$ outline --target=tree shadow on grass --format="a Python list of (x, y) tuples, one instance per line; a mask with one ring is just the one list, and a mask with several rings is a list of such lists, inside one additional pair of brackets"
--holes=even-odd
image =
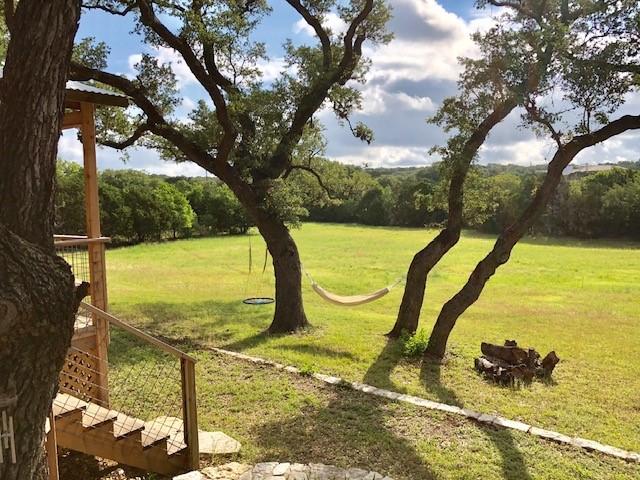
[[(525, 459), (517, 444), (510, 429), (481, 424), (477, 424), (477, 428), (492, 442), (500, 454), (503, 477), (508, 480), (531, 480), (532, 478), (528, 470)], [(455, 391), (444, 385), (442, 381), (442, 364), (423, 361), (420, 373), (420, 378), (426, 390), (430, 392), (442, 402), (459, 407), (464, 409), (464, 403), (458, 397)]]
[[(493, 443), (500, 454), (502, 461), (501, 466), (504, 478), (510, 480), (531, 480), (524, 457), (518, 447), (511, 431), (507, 429), (477, 424), (477, 428)], [(406, 392), (405, 388), (396, 384), (391, 378), (392, 372), (403, 359), (401, 342), (390, 339), (364, 375), (364, 383), (402, 393)], [(440, 402), (464, 408), (464, 404), (455, 391), (445, 385), (442, 381), (442, 365), (423, 361), (421, 365), (420, 374), (421, 381), (425, 389)]]
[(293, 417), (256, 426), (253, 438), (262, 451), (260, 461), (287, 461), (305, 463), (324, 463), (347, 469), (353, 467), (376, 471), (381, 474), (400, 479), (439, 480), (438, 476), (430, 468), (427, 461), (417, 453), (415, 447), (403, 436), (395, 433), (386, 424), (386, 420), (392, 418), (393, 411), (388, 409), (391, 402), (347, 389), (326, 386), (326, 390), (331, 397), (328, 403), (321, 405), (310, 404), (304, 407), (300, 413)]

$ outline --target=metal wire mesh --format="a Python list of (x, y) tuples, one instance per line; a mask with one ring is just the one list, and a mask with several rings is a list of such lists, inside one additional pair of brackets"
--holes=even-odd
[(71, 267), (77, 283), (82, 281), (89, 282), (90, 280), (89, 259), (87, 245), (58, 245), (56, 245), (56, 253), (63, 258)]
[[(59, 413), (68, 409), (83, 408), (82, 425), (90, 429), (106, 422), (113, 422), (113, 435), (117, 438), (126, 437), (137, 438), (145, 449), (166, 440), (168, 454), (178, 453), (186, 447), (184, 430), (183, 413), (182, 367), (180, 358), (171, 355), (142, 340), (129, 332), (112, 325), (110, 329), (110, 341), (108, 347), (108, 364), (93, 352), (74, 346), (69, 350), (64, 367), (60, 375), (59, 394), (54, 405)], [(79, 313), (90, 319), (92, 315), (81, 308)], [(140, 430), (141, 436), (135, 435)]]

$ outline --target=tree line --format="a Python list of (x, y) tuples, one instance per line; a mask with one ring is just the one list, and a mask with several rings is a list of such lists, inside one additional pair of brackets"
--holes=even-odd
[[(133, 170), (106, 170), (98, 175), (100, 207), (102, 231), (117, 244), (142, 242), (202, 235), (245, 233), (251, 225), (241, 205), (225, 185), (215, 180), (203, 178), (170, 178)], [(84, 186), (83, 169), (76, 163), (59, 160), (57, 166), (55, 209), (55, 233), (76, 234), (85, 232)]]
[[(324, 176), (322, 185), (307, 172), (296, 172), (291, 179), (291, 187), (281, 202), (292, 205), (285, 219), (291, 224), (305, 220), (317, 222), (352, 223), (381, 226), (418, 227), (439, 227), (446, 219), (449, 181), (441, 166), (389, 169), (366, 169), (317, 158), (313, 167)], [(246, 233), (253, 224), (243, 207), (226, 185), (216, 179), (199, 177), (170, 177), (129, 170), (107, 170), (99, 175), (102, 229), (117, 243), (129, 243), (195, 236)], [(529, 230), (533, 234), (587, 238), (623, 238), (640, 239), (640, 162), (625, 162), (605, 171), (564, 176), (545, 212)], [(466, 179), (463, 218), (465, 228), (496, 234), (510, 225), (531, 200), (544, 175), (540, 166), (489, 165), (473, 167)], [(84, 231), (83, 178), (82, 167), (72, 162), (59, 161), (57, 169), (56, 233), (78, 233)]]

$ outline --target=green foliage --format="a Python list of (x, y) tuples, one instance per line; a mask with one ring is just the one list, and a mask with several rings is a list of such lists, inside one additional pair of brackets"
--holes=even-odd
[(56, 190), (54, 224), (54, 229), (56, 233), (73, 234), (83, 234), (86, 230), (84, 198), (84, 175), (82, 167), (75, 163), (58, 160), (56, 167)]
[(429, 337), (425, 330), (421, 328), (417, 332), (413, 334), (403, 331), (399, 340), (402, 346), (402, 356), (409, 358), (418, 358), (423, 355), (428, 343)]
[[(232, 234), (245, 233), (253, 224), (248, 218), (244, 209), (226, 185), (216, 180), (200, 178), (169, 178), (146, 174), (138, 171), (122, 170), (108, 171), (99, 174), (99, 188), (102, 226), (105, 234), (114, 237), (116, 242), (137, 242), (171, 237), (175, 238), (193, 235)], [(55, 202), (55, 231), (59, 233), (79, 234), (85, 232), (84, 203), (84, 181), (82, 167), (73, 162), (57, 161), (57, 186)]]
[(228, 233), (233, 234), (246, 233), (253, 224), (248, 218), (244, 209), (227, 186), (217, 181), (209, 179), (187, 179), (181, 178), (175, 184), (176, 188), (184, 194), (197, 216), (195, 226), (197, 233), (206, 235), (213, 234)]
[[(308, 138), (322, 138), (322, 127), (312, 115), (324, 107), (332, 109), (340, 121), (348, 125), (354, 136), (366, 142), (373, 141), (373, 132), (363, 123), (351, 124), (349, 118), (361, 105), (361, 92), (353, 83), (363, 82), (370, 63), (362, 54), (362, 47), (388, 42), (392, 36), (385, 30), (391, 11), (385, 0), (374, 0), (371, 5), (362, 0), (340, 1), (313, 0), (301, 2), (290, 2), (290, 6), (310, 22), (322, 23), (327, 16), (336, 14), (347, 24), (354, 23), (350, 33), (322, 31), (316, 40), (305, 44), (297, 44), (285, 39), (285, 70), (275, 79), (264, 79), (259, 65), (270, 60), (264, 44), (255, 40), (255, 32), (259, 25), (270, 20), (271, 6), (265, 1), (238, 2), (234, 1), (165, 2), (153, 1), (142, 7), (127, 9), (125, 3), (114, 0), (89, 0), (84, 7), (131, 14), (135, 28), (151, 51), (163, 48), (172, 48), (180, 52), (213, 103), (199, 101), (187, 118), (176, 118), (173, 111), (179, 100), (175, 79), (168, 65), (161, 65), (150, 55), (144, 54), (136, 65), (135, 88), (154, 104), (167, 120), (167, 128), (174, 129), (197, 147), (201, 166), (203, 155), (222, 156), (218, 162), (212, 162), (211, 172), (224, 179), (219, 170), (225, 164), (253, 190), (262, 210), (289, 224), (295, 225), (307, 213), (296, 198), (299, 192), (286, 184), (292, 166), (306, 164), (309, 157), (305, 147)], [(105, 109), (99, 116), (98, 133), (102, 142), (119, 148), (131, 146), (127, 139), (134, 138), (137, 144), (157, 149), (164, 159), (172, 161), (194, 161), (194, 155), (175, 141), (176, 136), (153, 130), (163, 138), (145, 132), (145, 136), (133, 135), (141, 129), (149, 130), (146, 116), (133, 106), (126, 114)], [(76, 47), (76, 59), (82, 64), (103, 69), (108, 50), (86, 38)], [(233, 146), (221, 153), (221, 144), (234, 137)], [(183, 48), (177, 48), (170, 38), (178, 38)], [(167, 22), (167, 29), (157, 28), (158, 22)], [(311, 155), (323, 153), (323, 146)]]

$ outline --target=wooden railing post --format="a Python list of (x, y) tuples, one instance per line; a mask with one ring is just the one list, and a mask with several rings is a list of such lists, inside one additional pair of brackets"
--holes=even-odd
[[(95, 110), (94, 104), (82, 102), (80, 106), (80, 113), (84, 166), (85, 207), (86, 219), (86, 231), (89, 239), (101, 238), (96, 149)], [(90, 291), (92, 304), (104, 311), (108, 310), (106, 278), (105, 245), (101, 242), (87, 244), (89, 258), (90, 280)], [(94, 355), (99, 359), (96, 369), (98, 374), (97, 382), (99, 386), (98, 393), (99, 398), (105, 406), (109, 404), (108, 387), (108, 360), (109, 326), (108, 322), (94, 316), (93, 320), (96, 328), (96, 343)]]
[(47, 459), (49, 471), (49, 480), (59, 480), (59, 475), (57, 451), (56, 429), (55, 424), (55, 418), (52, 411), (49, 415), (49, 431), (46, 436), (46, 443)]
[(187, 467), (193, 470), (199, 469), (199, 452), (198, 429), (196, 397), (195, 370), (195, 363), (191, 359), (182, 357), (181, 360), (182, 390), (183, 414), (184, 435), (185, 443), (187, 446)]

